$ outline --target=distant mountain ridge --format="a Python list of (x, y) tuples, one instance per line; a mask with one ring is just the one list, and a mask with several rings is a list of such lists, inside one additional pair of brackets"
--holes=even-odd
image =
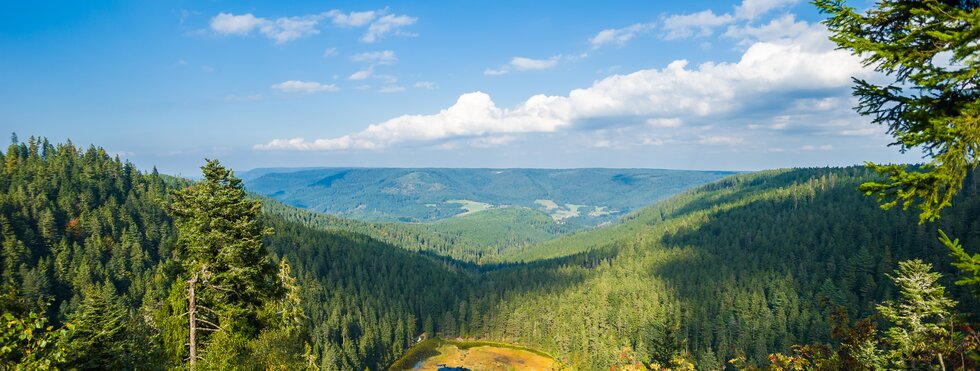
[(724, 171), (690, 171), (686, 170), (585, 168), (581, 169), (483, 169), (427, 168), (259, 168), (239, 174), (250, 191), (270, 197), (292, 206), (367, 221), (430, 222), (500, 207), (522, 207), (540, 211), (550, 215), (556, 223), (580, 227), (591, 226), (614, 220), (628, 212), (691, 188), (736, 173)]

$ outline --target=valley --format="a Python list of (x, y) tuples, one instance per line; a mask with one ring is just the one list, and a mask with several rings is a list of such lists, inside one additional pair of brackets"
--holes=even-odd
[(353, 219), (377, 222), (432, 222), (495, 208), (519, 207), (546, 213), (557, 222), (577, 229), (594, 226), (692, 187), (730, 175), (734, 172), (639, 169), (452, 169), (422, 168), (416, 169), (350, 168), (296, 169), (277, 168), (252, 170), (241, 174), (248, 190), (293, 206)]
[[(427, 223), (368, 222), (300, 209), (254, 194), (249, 202), (262, 202), (255, 217), (274, 232), (262, 238), (270, 261), (280, 265), (277, 281), (290, 294), (271, 298), (270, 308), (295, 314), (286, 322), (259, 311), (254, 341), (220, 350), (242, 361), (296, 368), (313, 359), (320, 370), (387, 369), (406, 356), (422, 367), (441, 364), (496, 368), (555, 362), (568, 369), (592, 370), (618, 365), (674, 365), (679, 360), (714, 369), (743, 354), (749, 362), (760, 363), (796, 344), (832, 342), (831, 308), (838, 306), (855, 319), (875, 313), (875, 303), (896, 297), (894, 285), (883, 279), (899, 260), (919, 258), (939, 272), (962, 317), (973, 319), (980, 304), (967, 287), (951, 284), (959, 276), (931, 230), (918, 224), (915, 215), (897, 210), (885, 211), (854, 188), (876, 175), (863, 167), (772, 170), (732, 175), (685, 191), (626, 214), (607, 226), (567, 231), (547, 213), (522, 207), (497, 207)], [(141, 362), (164, 368), (180, 364), (187, 354), (180, 336), (183, 292), (175, 222), (165, 207), (179, 190), (193, 190), (198, 182), (140, 171), (99, 149), (47, 144), (33, 140), (9, 147), (2, 160), (11, 166), (0, 169), (0, 217), (5, 233), (3, 275), (14, 297), (3, 302), (7, 308), (41, 308), (54, 325), (79, 324), (69, 341), (90, 350), (75, 357), (108, 352), (79, 333), (124, 319), (135, 324), (127, 328), (115, 327), (108, 336), (129, 351), (105, 359), (115, 362)], [(938, 226), (971, 247), (980, 242), (980, 182), (974, 171)], [(445, 339), (476, 339), (445, 342), (419, 354), (417, 339), (423, 335)], [(153, 362), (138, 357), (155, 354)]]

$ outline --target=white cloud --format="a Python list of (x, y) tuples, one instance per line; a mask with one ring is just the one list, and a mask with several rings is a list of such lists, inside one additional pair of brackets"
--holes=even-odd
[(560, 54), (546, 59), (536, 59), (524, 57), (513, 57), (508, 64), (497, 68), (488, 68), (484, 70), (484, 75), (503, 75), (515, 70), (518, 71), (543, 70), (555, 67), (560, 61), (562, 57)]
[(362, 80), (366, 79), (372, 75), (373, 71), (372, 67), (367, 69), (358, 71), (352, 74), (348, 77), (348, 80)]
[[(752, 21), (771, 11), (795, 4), (799, 0), (743, 0), (743, 2), (735, 7), (734, 15), (727, 13), (717, 15), (710, 9), (695, 13), (669, 15), (663, 21), (664, 35), (665, 39), (679, 39), (691, 37), (701, 37), (710, 36), (715, 28), (731, 24), (737, 21)], [(748, 25), (740, 27), (731, 26), (727, 35), (733, 37), (740, 32), (751, 35), (760, 40), (772, 40), (800, 30), (792, 28), (800, 25), (794, 22), (793, 17), (789, 14), (789, 18), (781, 17), (778, 23), (774, 21), (766, 27), (754, 28)]]
[(293, 80), (289, 80), (284, 82), (272, 85), (271, 88), (288, 93), (303, 93), (305, 94), (321, 92), (332, 92), (340, 90), (335, 84), (323, 84), (316, 82)]
[(568, 124), (567, 120), (554, 117), (549, 107), (555, 97), (536, 96), (514, 109), (502, 109), (497, 107), (487, 94), (480, 92), (462, 94), (454, 105), (433, 115), (403, 115), (375, 125), (371, 125), (362, 132), (337, 138), (321, 139), (311, 142), (296, 138), (289, 140), (274, 140), (266, 144), (254, 146), (258, 149), (287, 149), (306, 150), (359, 149), (382, 148), (396, 143), (408, 141), (426, 141), (466, 137), (478, 137), (487, 135), (541, 132), (553, 132)]
[(296, 17), (283, 17), (272, 20), (254, 16), (250, 13), (239, 15), (221, 12), (210, 20), (210, 29), (218, 34), (244, 36), (257, 29), (268, 38), (274, 40), (278, 45), (301, 37), (319, 34), (316, 26), (322, 17), (317, 15)]
[(257, 29), (265, 36), (279, 44), (291, 41), (303, 37), (319, 34), (317, 27), (323, 19), (329, 19), (334, 26), (341, 27), (362, 27), (367, 26), (367, 31), (361, 36), (361, 41), (370, 43), (376, 41), (387, 34), (411, 35), (400, 30), (402, 27), (414, 24), (418, 19), (405, 15), (388, 14), (388, 9), (378, 10), (345, 13), (339, 10), (332, 10), (318, 14), (270, 19), (255, 16), (250, 13), (239, 15), (222, 12), (212, 18), (209, 24), (211, 30), (217, 34), (245, 36)]
[(361, 41), (369, 43), (373, 43), (387, 34), (390, 33), (400, 34), (400, 28), (402, 27), (411, 25), (416, 23), (417, 19), (406, 15), (401, 15), (387, 14), (377, 19), (377, 20), (370, 24), (366, 33), (362, 36)]
[[(700, 122), (745, 124), (758, 108), (759, 103), (798, 95), (816, 98), (813, 94), (846, 95), (852, 76), (869, 76), (870, 70), (862, 66), (858, 58), (835, 48), (833, 43), (826, 39), (827, 31), (820, 26), (816, 31), (820, 37), (807, 34), (792, 40), (782, 39), (770, 42), (757, 42), (748, 47), (737, 62), (707, 62), (693, 68), (684, 60), (676, 60), (663, 68), (646, 69), (623, 75), (613, 75), (597, 81), (587, 88), (576, 89), (563, 96), (535, 95), (513, 108), (498, 108), (489, 95), (479, 92), (463, 94), (452, 106), (434, 114), (401, 116), (373, 125), (360, 132), (327, 140), (330, 145), (316, 145), (317, 141), (276, 140), (255, 148), (298, 149), (380, 148), (405, 143), (437, 143), (455, 138), (476, 138), (491, 135), (516, 135), (524, 133), (546, 133), (575, 128), (593, 128), (597, 125), (633, 125), (640, 123), (668, 128), (663, 130), (694, 130)], [(698, 142), (705, 144), (740, 144), (744, 139), (720, 133), (696, 131)], [(852, 130), (852, 126), (843, 125), (834, 130)], [(779, 118), (772, 125), (780, 126)]]
[(339, 10), (332, 10), (324, 14), (330, 18), (332, 22), (335, 26), (346, 27), (358, 27), (366, 25), (370, 22), (375, 19), (377, 15), (377, 11), (369, 11), (345, 13)]
[[(794, 15), (790, 14), (786, 14), (773, 19), (768, 23), (759, 26), (745, 25), (739, 26), (735, 25), (729, 26), (723, 36), (730, 38), (738, 39), (740, 44), (745, 45), (750, 45), (755, 42), (762, 41), (799, 40), (806, 37), (825, 37), (826, 34), (820, 31), (824, 28), (817, 24), (810, 24), (804, 21), (797, 21)], [(811, 44), (821, 42), (823, 40), (801, 40)]]
[(434, 90), (438, 88), (437, 84), (433, 82), (429, 81), (419, 81), (414, 84), (415, 88), (427, 90)]
[(329, 139), (318, 139), (310, 142), (300, 137), (289, 139), (276, 139), (266, 144), (255, 145), (253, 148), (263, 150), (299, 150), (303, 151), (318, 150), (362, 149), (371, 149), (376, 148), (370, 143), (353, 139), (349, 136)]
[[(794, 109), (802, 111), (826, 111), (845, 106), (845, 102), (839, 97), (825, 97), (821, 98), (806, 98), (797, 100), (794, 104)], [(856, 105), (855, 103), (850, 106)]]
[(336, 48), (328, 48), (324, 50), (323, 55), (323, 56), (328, 58), (331, 57), (338, 55), (338, 52)]
[(313, 16), (291, 17), (284, 17), (278, 18), (273, 21), (268, 21), (260, 26), (260, 31), (267, 37), (279, 44), (294, 40), (306, 36), (320, 34), (316, 27), (322, 16), (315, 15)]
[(210, 20), (210, 27), (214, 32), (225, 35), (246, 35), (254, 29), (267, 21), (261, 18), (256, 17), (250, 13), (242, 15), (237, 15), (221, 12)]
[(497, 136), (487, 136), (474, 139), (468, 142), (470, 146), (478, 148), (489, 148), (496, 147), (508, 144), (517, 140), (516, 136), (508, 135), (501, 135)]
[(351, 61), (368, 63), (374, 65), (381, 65), (392, 64), (398, 61), (398, 59), (394, 52), (390, 50), (386, 50), (382, 51), (378, 51), (361, 53), (355, 54), (351, 56)]
[(697, 13), (668, 16), (663, 22), (663, 28), (666, 30), (665, 39), (677, 39), (695, 36), (708, 36), (712, 34), (714, 28), (731, 23), (735, 18), (729, 14), (715, 15), (713, 11), (709, 9)]
[(512, 58), (510, 65), (514, 67), (517, 70), (540, 70), (549, 69), (556, 66), (561, 56), (560, 55), (545, 59), (535, 59), (523, 57), (516, 57)]
[(605, 45), (610, 44), (623, 45), (634, 38), (637, 34), (651, 30), (656, 26), (652, 23), (638, 23), (627, 27), (615, 29), (610, 29), (602, 30), (589, 40), (594, 50)]
[(736, 17), (741, 19), (752, 20), (773, 10), (794, 5), (798, 0), (743, 0), (742, 4), (736, 6), (735, 15)]

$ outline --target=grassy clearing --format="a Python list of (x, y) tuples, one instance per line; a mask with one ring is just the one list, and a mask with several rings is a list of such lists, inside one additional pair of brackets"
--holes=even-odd
[(492, 204), (469, 200), (447, 200), (446, 203), (451, 203), (460, 204), (461, 208), (465, 210), (464, 212), (454, 216), (462, 216), (474, 213), (492, 208), (493, 206)]
[(549, 211), (560, 208), (559, 207), (559, 205), (555, 202), (551, 200), (543, 199), (539, 199), (534, 201), (534, 203), (540, 205)]
[(392, 370), (436, 370), (443, 365), (451, 367), (464, 367), (473, 371), (490, 370), (551, 370), (561, 368), (549, 354), (532, 349), (512, 344), (478, 340), (450, 341), (452, 340), (430, 339), (419, 344), (412, 348), (389, 369)]
[(606, 215), (610, 215), (619, 211), (615, 210), (609, 210), (607, 207), (603, 206), (597, 206), (591, 211), (587, 214), (591, 217), (600, 217)]

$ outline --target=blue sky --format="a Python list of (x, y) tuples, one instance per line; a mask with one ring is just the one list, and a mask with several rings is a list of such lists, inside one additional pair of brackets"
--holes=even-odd
[(0, 3), (0, 130), (101, 146), (145, 168), (155, 166), (166, 172), (193, 176), (205, 157), (218, 158), (239, 170), (273, 166), (520, 167), (631, 167), (745, 170), (797, 166), (851, 165), (866, 161), (918, 161), (917, 155), (899, 155), (882, 130), (851, 112), (850, 76), (881, 79), (843, 51), (835, 51), (811, 4), (789, 0), (734, 1), (522, 2), (437, 1), (431, 2), (134, 1), (8, 2)]

